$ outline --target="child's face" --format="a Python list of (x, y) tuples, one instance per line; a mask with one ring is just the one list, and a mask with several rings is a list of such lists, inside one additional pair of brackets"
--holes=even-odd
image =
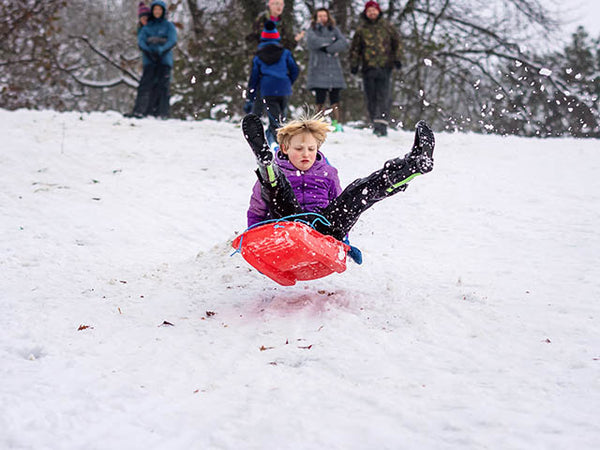
[(145, 16), (141, 16), (139, 19), (140, 24), (143, 26), (147, 25), (148, 21), (148, 16), (144, 15)]
[(162, 17), (163, 13), (163, 8), (159, 5), (154, 5), (152, 12), (153, 16), (157, 19), (159, 19)]
[(317, 141), (310, 132), (303, 132), (292, 137), (287, 148), (282, 147), (283, 153), (287, 155), (293, 166), (302, 171), (305, 171), (311, 168), (315, 162), (318, 149), (318, 145)]
[(284, 1), (282, 0), (270, 0), (268, 4), (269, 10), (271, 15), (277, 17), (281, 16), (282, 13), (284, 8)]

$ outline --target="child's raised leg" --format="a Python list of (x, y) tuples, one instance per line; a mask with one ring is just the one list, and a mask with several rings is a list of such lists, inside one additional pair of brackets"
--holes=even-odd
[(291, 186), (284, 174), (280, 171), (278, 166), (273, 161), (274, 158), (266, 139), (262, 123), (259, 117), (252, 114), (245, 116), (242, 122), (242, 130), (247, 141), (256, 157), (258, 168), (256, 172), (262, 188), (262, 197), (267, 203), (274, 217), (278, 218), (303, 212), (302, 208), (298, 202)]
[(416, 128), (414, 144), (410, 152), (402, 158), (396, 158), (385, 163), (383, 168), (364, 178), (355, 180), (335, 199), (321, 212), (329, 221), (332, 226), (326, 227), (321, 225), (317, 227), (318, 231), (331, 235), (341, 240), (346, 236), (361, 214), (377, 202), (406, 189), (407, 183), (417, 176), (429, 172), (433, 169), (433, 153), (435, 142), (433, 132), (424, 121), (420, 121)]

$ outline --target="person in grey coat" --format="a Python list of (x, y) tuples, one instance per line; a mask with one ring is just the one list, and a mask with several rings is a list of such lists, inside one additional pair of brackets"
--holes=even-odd
[(309, 53), (309, 59), (307, 81), (307, 89), (315, 91), (316, 105), (319, 111), (324, 111), (327, 94), (329, 94), (330, 107), (332, 111), (332, 125), (336, 131), (343, 131), (339, 122), (340, 114), (339, 109), (340, 91), (346, 88), (344, 77), (338, 53), (345, 51), (349, 45), (346, 39), (337, 27), (327, 8), (320, 8), (315, 11), (310, 27), (306, 33), (306, 40)]

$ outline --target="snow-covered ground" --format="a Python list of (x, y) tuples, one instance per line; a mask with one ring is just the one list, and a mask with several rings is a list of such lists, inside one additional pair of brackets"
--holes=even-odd
[[(350, 237), (365, 255), (362, 267), (349, 262), (347, 272), (284, 289), (254, 271), (229, 247), (232, 239), (245, 228), (245, 213), (253, 180), (253, 158), (236, 123), (127, 120), (116, 114), (87, 114), (0, 110), (0, 448), (5, 449), (537, 449), (596, 449), (600, 441), (600, 150), (598, 140), (508, 138), (467, 134), (437, 134), (436, 170), (413, 181), (407, 191), (380, 203), (363, 215)], [(410, 149), (412, 133), (396, 131), (379, 140), (366, 130), (351, 130), (331, 136), (322, 149), (339, 170), (344, 185)]]

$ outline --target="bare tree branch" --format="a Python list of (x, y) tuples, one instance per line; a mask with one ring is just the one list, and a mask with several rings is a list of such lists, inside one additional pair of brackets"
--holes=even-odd
[(112, 66), (116, 68), (135, 81), (139, 82), (139, 76), (116, 62), (93, 44), (92, 44), (87, 36), (79, 35), (81, 36), (69, 35), (69, 38), (74, 39), (80, 40), (86, 43), (92, 51), (98, 55)]

